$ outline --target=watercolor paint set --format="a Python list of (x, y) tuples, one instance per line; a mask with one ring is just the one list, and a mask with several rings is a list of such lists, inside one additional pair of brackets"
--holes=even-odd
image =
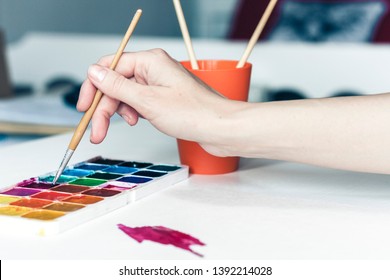
[(0, 188), (0, 225), (2, 230), (18, 233), (37, 234), (43, 236), (60, 233), (110, 212), (166, 188), (188, 178), (188, 166), (109, 159), (98, 156), (89, 160), (67, 167), (55, 185), (52, 184), (55, 172), (50, 173), (28, 179), (6, 188)]

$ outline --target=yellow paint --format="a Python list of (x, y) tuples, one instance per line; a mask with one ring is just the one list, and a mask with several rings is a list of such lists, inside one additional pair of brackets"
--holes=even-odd
[(43, 237), (44, 236), (46, 235), (45, 230), (44, 228), (41, 228), (38, 233), (38, 235)]
[(65, 212), (70, 212), (78, 210), (85, 207), (85, 205), (78, 204), (72, 203), (56, 202), (44, 207), (44, 209), (56, 211)]
[(5, 205), (10, 203), (21, 199), (20, 197), (12, 196), (0, 196), (0, 206), (1, 204), (5, 204)]
[(42, 220), (53, 220), (62, 216), (66, 214), (63, 212), (48, 210), (34, 210), (22, 216), (22, 217), (27, 218)]
[(25, 214), (31, 211), (32, 210), (31, 208), (15, 206), (4, 206), (0, 207), (0, 215), (16, 216), (20, 216)]

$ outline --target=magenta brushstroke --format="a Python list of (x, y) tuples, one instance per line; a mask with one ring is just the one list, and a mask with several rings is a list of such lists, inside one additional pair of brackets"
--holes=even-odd
[(184, 233), (162, 226), (152, 226), (136, 227), (132, 228), (118, 223), (118, 228), (129, 236), (134, 239), (140, 243), (146, 240), (166, 245), (172, 245), (179, 248), (186, 250), (198, 256), (202, 257), (204, 256), (192, 250), (190, 246), (194, 245), (198, 245), (203, 246), (205, 244), (196, 238)]

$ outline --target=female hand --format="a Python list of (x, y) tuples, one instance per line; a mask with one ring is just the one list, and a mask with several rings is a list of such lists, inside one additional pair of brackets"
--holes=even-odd
[(85, 112), (91, 104), (97, 88), (101, 90), (104, 94), (92, 118), (91, 142), (98, 143), (104, 141), (109, 125), (109, 120), (116, 111), (130, 125), (135, 125), (140, 115), (149, 121), (158, 129), (164, 133), (176, 138), (190, 140), (198, 142), (215, 154), (223, 154), (219, 147), (214, 146), (216, 140), (214, 136), (218, 131), (216, 122), (223, 119), (230, 107), (232, 102), (224, 98), (187, 71), (181, 64), (173, 59), (165, 52), (159, 49), (147, 51), (123, 54), (114, 72), (108, 68), (114, 56), (103, 57), (97, 64), (90, 66), (88, 73), (88, 78), (82, 85), (78, 102), (77, 109)]

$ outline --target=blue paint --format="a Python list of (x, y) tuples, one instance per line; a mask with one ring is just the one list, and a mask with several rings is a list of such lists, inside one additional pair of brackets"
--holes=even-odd
[(180, 167), (179, 166), (165, 165), (154, 165), (147, 168), (148, 169), (158, 171), (172, 172), (173, 171), (180, 169)]
[[(57, 183), (66, 183), (72, 181), (76, 179), (78, 179), (78, 177), (74, 176), (69, 176), (61, 175), (57, 181)], [(39, 181), (42, 182), (46, 182), (50, 183), (53, 182), (54, 178), (54, 176), (52, 175), (48, 175), (50, 176), (39, 177)]]
[(102, 172), (95, 172), (95, 173), (88, 176), (87, 177), (87, 178), (91, 178), (107, 180), (111, 180), (116, 179), (123, 176), (122, 174), (117, 174)]
[(77, 169), (81, 169), (97, 171), (99, 170), (100, 171), (109, 167), (109, 165), (96, 164), (90, 163), (92, 164), (86, 163), (76, 166)]
[(120, 166), (112, 166), (108, 168), (103, 170), (105, 172), (111, 173), (124, 174), (128, 174), (136, 172), (138, 169), (136, 168)]
[(122, 166), (138, 168), (145, 168), (153, 165), (152, 163), (144, 162), (140, 162), (133, 161), (129, 162), (125, 162), (118, 165)]
[(159, 177), (160, 177), (168, 173), (166, 172), (161, 172), (145, 170), (140, 170), (142, 171), (139, 171), (135, 173), (133, 173), (133, 175), (149, 177), (154, 177), (152, 178)]
[(87, 176), (95, 172), (91, 170), (79, 169), (65, 169), (63, 173), (63, 175), (70, 176), (82, 177)]
[(123, 177), (117, 180), (117, 181), (131, 183), (139, 184), (148, 182), (154, 179), (150, 178), (144, 177), (128, 176), (126, 176), (128, 177)]
[(124, 162), (123, 160), (118, 160), (108, 159), (100, 157), (99, 157), (92, 159), (88, 161), (88, 162), (92, 163), (108, 165), (117, 165)]

